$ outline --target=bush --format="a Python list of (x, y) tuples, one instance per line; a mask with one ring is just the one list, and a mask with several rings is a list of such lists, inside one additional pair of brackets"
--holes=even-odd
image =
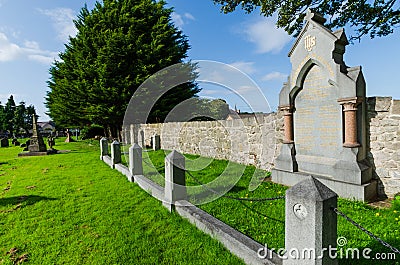
[(104, 136), (104, 129), (102, 126), (98, 125), (90, 125), (92, 126), (87, 126), (82, 129), (80, 133), (81, 137), (82, 140), (87, 139), (91, 139), (96, 137), (94, 136)]

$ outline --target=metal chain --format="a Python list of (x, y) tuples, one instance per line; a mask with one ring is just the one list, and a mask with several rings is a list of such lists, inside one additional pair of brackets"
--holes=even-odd
[(396, 248), (392, 246), (388, 243), (384, 241), (380, 238), (375, 235), (371, 232), (357, 223), (345, 214), (340, 211), (336, 208), (332, 208), (333, 211), (337, 214), (343, 217), (349, 222), (371, 237), (379, 242), (384, 246), (390, 249), (394, 252), (398, 254), (400, 254), (400, 251)]
[(257, 202), (264, 201), (269, 201), (283, 199), (285, 198), (285, 196), (281, 196), (268, 198), (242, 198), (230, 196), (225, 194), (221, 194), (213, 189), (208, 187), (203, 183), (191, 174), (191, 172), (187, 171), (186, 171), (190, 177), (196, 181), (199, 184), (204, 187), (208, 190), (219, 196), (225, 197), (226, 198), (235, 200), (240, 201), (259, 201)]

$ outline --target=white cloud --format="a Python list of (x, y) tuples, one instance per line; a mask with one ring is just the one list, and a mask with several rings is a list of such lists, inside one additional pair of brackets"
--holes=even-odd
[(240, 86), (239, 88), (235, 90), (235, 92), (241, 94), (241, 95), (255, 92), (258, 92), (259, 90), (258, 88), (254, 86), (250, 86), (244, 85), (245, 86)]
[(193, 20), (194, 22), (195, 18), (192, 14), (188, 13), (185, 13), (184, 15), (187, 19), (192, 20)]
[(227, 75), (222, 71), (214, 70), (210, 72), (206, 70), (205, 71), (201, 71), (198, 79), (201, 81), (204, 81), (214, 83), (225, 83)]
[(34, 41), (25, 41), (24, 46), (19, 45), (11, 42), (4, 33), (0, 32), (0, 62), (5, 62), (12, 61), (20, 59), (26, 59), (46, 64), (50, 64), (52, 62), (58, 57), (58, 53), (44, 50), (40, 48), (38, 43)]
[(175, 26), (180, 27), (181, 27), (185, 24), (184, 23), (183, 19), (181, 15), (175, 12), (174, 12), (171, 14), (171, 18)]
[(77, 34), (77, 30), (73, 22), (73, 21), (76, 17), (74, 10), (73, 10), (69, 8), (56, 8), (54, 9), (38, 9), (39, 12), (49, 17), (53, 21), (55, 30), (56, 30), (58, 35), (58, 39), (64, 42), (68, 40), (69, 36), (73, 37)]
[(192, 14), (188, 13), (185, 13), (183, 16), (175, 12), (174, 11), (171, 15), (171, 18), (175, 26), (179, 27), (177, 28), (182, 28), (187, 22), (189, 20), (195, 20), (195, 18)]
[(254, 62), (249, 62), (240, 61), (232, 63), (230, 65), (240, 70), (245, 73), (250, 74), (252, 74), (256, 72), (256, 68), (254, 66)]
[(287, 79), (288, 75), (283, 73), (274, 71), (274, 72), (269, 73), (262, 77), (262, 80), (265, 81), (277, 80), (281, 81), (285, 81)]
[(21, 55), (21, 48), (17, 45), (10, 42), (5, 34), (0, 32), (0, 62), (12, 61), (13, 60), (17, 58)]
[(221, 91), (217, 90), (209, 89), (202, 89), (200, 93), (202, 95), (206, 96), (218, 94), (221, 94)]
[(39, 50), (40, 48), (39, 49), (39, 44), (37, 42), (33, 41), (25, 41), (24, 45), (25, 47), (30, 49)]
[(39, 62), (43, 64), (47, 64), (49, 65), (54, 62), (55, 58), (51, 56), (48, 56), (36, 54), (31, 54), (33, 55), (28, 55), (28, 59)]
[(249, 42), (255, 43), (256, 47), (256, 53), (266, 53), (271, 52), (276, 53), (280, 51), (292, 38), (282, 29), (278, 29), (275, 24), (274, 20), (270, 18), (266, 18), (262, 17), (254, 22), (248, 23), (245, 24), (243, 30), (241, 32), (246, 38)]

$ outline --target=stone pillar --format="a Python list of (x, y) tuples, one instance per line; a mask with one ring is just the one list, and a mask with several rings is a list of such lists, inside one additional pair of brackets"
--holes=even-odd
[(337, 207), (337, 194), (313, 177), (309, 176), (305, 180), (300, 182), (291, 188), (286, 192), (285, 213), (285, 246), (287, 259), (283, 261), (283, 265), (324, 265), (337, 264), (337, 259), (334, 259), (336, 253), (337, 231), (337, 218), (336, 214), (332, 209)]
[(278, 110), (283, 111), (284, 119), (284, 132), (285, 138), (283, 142), (285, 144), (290, 144), (294, 143), (293, 123), (293, 108), (291, 105), (288, 105), (284, 106), (280, 106)]
[(132, 182), (134, 181), (134, 177), (138, 175), (143, 175), (142, 156), (142, 149), (139, 145), (135, 143), (129, 149), (129, 170), (131, 174), (132, 178), (129, 180)]
[(111, 145), (111, 158), (113, 169), (115, 166), (115, 164), (117, 164), (121, 163), (121, 152), (120, 143), (118, 141), (114, 140)]
[(187, 199), (187, 194), (185, 180), (185, 157), (175, 150), (165, 157), (165, 193), (164, 195), (165, 199), (163, 205), (171, 212), (174, 208), (174, 202), (179, 200), (183, 200)]
[(100, 139), (100, 148), (101, 152), (100, 159), (103, 160), (103, 156), (107, 156), (108, 154), (108, 142), (107, 138), (104, 137)]
[(139, 144), (141, 144), (141, 147), (144, 148), (145, 148), (145, 138), (144, 131), (142, 130), (140, 130), (139, 137), (140, 139)]
[(161, 146), (160, 140), (160, 136), (156, 134), (152, 136), (152, 147), (154, 151), (159, 150), (160, 150)]
[(344, 118), (344, 142), (343, 147), (352, 148), (361, 146), (360, 145), (357, 138), (357, 105), (361, 103), (358, 98), (351, 98), (347, 99), (340, 99), (338, 102), (343, 106)]

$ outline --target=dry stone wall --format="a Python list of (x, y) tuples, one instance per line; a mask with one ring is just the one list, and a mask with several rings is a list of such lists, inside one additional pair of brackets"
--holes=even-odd
[[(143, 131), (144, 143), (150, 145), (151, 136), (158, 133), (161, 137), (161, 148), (168, 150), (174, 149), (182, 153), (197, 154), (202, 156), (228, 160), (249, 165), (253, 165), (261, 169), (270, 170), (275, 159), (279, 154), (280, 146), (283, 140), (283, 118), (281, 113), (271, 113), (242, 119), (214, 121), (188, 122), (184, 123), (144, 124), (140, 125), (139, 131)], [(390, 97), (369, 97), (367, 101), (369, 126), (368, 131), (370, 143), (369, 150), (369, 159), (375, 169), (375, 178), (379, 179), (380, 185), (380, 194), (385, 194), (391, 197), (400, 192), (400, 100), (394, 100)]]
[(394, 100), (390, 97), (372, 97), (368, 99), (368, 112), (370, 139), (370, 152), (369, 157), (371, 162), (375, 168), (376, 177), (380, 180), (380, 193), (385, 192), (387, 195), (392, 196), (400, 192), (400, 100)]
[(168, 150), (174, 149), (182, 153), (197, 154), (202, 156), (228, 160), (244, 164), (256, 166), (258, 168), (269, 170), (277, 154), (278, 148), (282, 138), (283, 130), (283, 119), (280, 114), (274, 113), (263, 115), (257, 115), (252, 117), (241, 119), (214, 121), (205, 121), (189, 122), (185, 123), (179, 122), (159, 124), (142, 124), (140, 130), (144, 131), (144, 141), (145, 145), (150, 145), (151, 136), (158, 133), (161, 137), (161, 148)]

